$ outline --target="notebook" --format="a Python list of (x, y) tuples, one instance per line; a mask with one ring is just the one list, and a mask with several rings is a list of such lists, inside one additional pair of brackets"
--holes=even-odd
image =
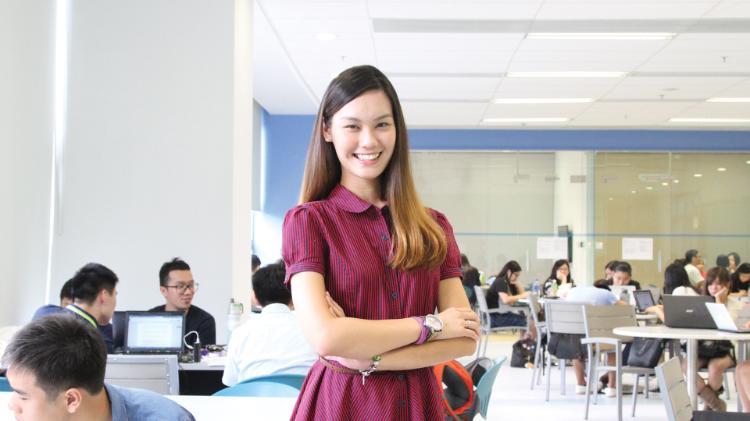
[(732, 318), (727, 308), (724, 304), (716, 303), (705, 303), (706, 306), (714, 322), (719, 330), (740, 333), (750, 333), (750, 328), (738, 327), (734, 320)]
[(676, 328), (711, 329), (716, 329), (716, 325), (711, 317), (705, 304), (714, 302), (714, 298), (710, 296), (686, 296), (664, 295), (663, 299), (665, 318), (664, 322), (666, 326)]
[(653, 296), (651, 290), (637, 290), (633, 292), (636, 304), (637, 311), (642, 313), (646, 311), (646, 309), (655, 305), (656, 304)]
[(179, 354), (182, 350), (183, 340), (184, 312), (160, 312), (128, 311), (126, 315), (126, 327), (124, 351), (130, 354)]

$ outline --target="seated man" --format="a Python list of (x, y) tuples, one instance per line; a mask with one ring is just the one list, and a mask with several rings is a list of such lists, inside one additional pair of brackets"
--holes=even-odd
[(60, 299), (60, 305), (49, 304), (39, 308), (35, 313), (32, 318), (33, 321), (42, 315), (59, 312), (63, 311), (61, 309), (73, 303), (72, 286), (73, 279), (69, 279), (69, 280), (65, 282), (60, 291), (59, 297)]
[[(183, 335), (194, 330), (198, 333), (201, 344), (216, 344), (216, 325), (214, 317), (202, 309), (192, 304), (198, 285), (194, 280), (189, 265), (179, 258), (175, 258), (163, 264), (159, 272), (160, 291), (166, 301), (165, 305), (158, 306), (148, 310), (153, 312), (168, 311), (181, 311), (185, 313), (185, 328)], [(196, 338), (189, 338), (188, 343), (194, 342)]]
[(64, 308), (52, 305), (42, 306), (34, 315), (33, 321), (50, 314), (65, 312), (71, 312), (81, 319), (90, 324), (100, 332), (109, 352), (113, 352), (114, 347), (112, 326), (110, 323), (116, 306), (116, 286), (118, 282), (117, 276), (108, 268), (98, 263), (89, 263), (80, 269), (69, 282), (74, 303), (68, 305)]
[(62, 420), (110, 420), (115, 421), (138, 420), (157, 420), (191, 421), (195, 418), (175, 402), (149, 391), (112, 386), (104, 383), (107, 355), (105, 345), (100, 336), (85, 323), (70, 315), (59, 314), (41, 318), (28, 324), (17, 333), (2, 357), (2, 366), (7, 368), (7, 378), (14, 392), (10, 397), (8, 406), (17, 418), (29, 421)]
[(225, 368), (222, 381), (229, 386), (256, 377), (277, 374), (295, 374), (306, 375), (318, 357), (306, 340), (296, 315), (292, 310), (291, 294), (284, 284), (285, 268), (283, 261), (262, 267), (252, 276), (253, 303), (262, 307), (261, 313), (251, 318), (232, 333), (228, 348)]
[(637, 291), (641, 289), (640, 283), (632, 279), (632, 270), (631, 266), (628, 262), (622, 261), (616, 264), (612, 278), (607, 284), (610, 286), (634, 286)]

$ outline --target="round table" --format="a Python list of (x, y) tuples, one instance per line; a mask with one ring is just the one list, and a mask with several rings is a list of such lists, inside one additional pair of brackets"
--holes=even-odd
[[(651, 326), (637, 326), (619, 327), (614, 329), (613, 333), (624, 336), (633, 337), (673, 339), (682, 339), (687, 340), (687, 386), (693, 408), (697, 409), (697, 392), (696, 387), (697, 365), (697, 340), (731, 340), (741, 342), (745, 342), (750, 341), (750, 333), (738, 333), (728, 332), (711, 329), (694, 329), (672, 328), (662, 325), (653, 325)], [(745, 360), (744, 350), (744, 346), (738, 346), (737, 354), (738, 362)]]

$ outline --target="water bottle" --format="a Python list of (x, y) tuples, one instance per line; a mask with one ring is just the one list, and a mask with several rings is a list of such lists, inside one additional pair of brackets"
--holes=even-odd
[(537, 295), (538, 297), (540, 292), (541, 287), (537, 278), (533, 283), (532, 286), (532, 293)]
[(553, 280), (551, 288), (551, 296), (556, 297), (557, 297), (558, 287), (559, 287), (556, 281)]
[(231, 297), (228, 308), (227, 329), (227, 342), (228, 344), (230, 339), (233, 331), (240, 323), (241, 317), (244, 311), (244, 305), (240, 302), (235, 302)]

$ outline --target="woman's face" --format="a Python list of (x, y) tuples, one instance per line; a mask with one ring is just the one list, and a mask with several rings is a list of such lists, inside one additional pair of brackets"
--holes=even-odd
[(394, 151), (396, 140), (396, 130), (390, 101), (383, 91), (373, 90), (364, 93), (348, 103), (332, 116), (330, 126), (325, 128), (324, 133), (325, 140), (333, 145), (342, 168), (341, 183), (354, 192), (362, 187), (372, 187), (376, 182), (388, 164)]
[(556, 277), (559, 279), (563, 279), (563, 278), (567, 279), (570, 271), (569, 268), (568, 264), (563, 264), (563, 265), (559, 267), (556, 273)]
[(605, 279), (612, 279), (614, 272), (613, 270), (608, 267), (606, 268), (605, 269)]
[(521, 271), (517, 271), (519, 272), (514, 272), (510, 274), (509, 281), (510, 283), (515, 284), (517, 281), (521, 273)]
[(744, 283), (750, 282), (750, 273), (740, 273), (739, 276), (739, 280)]
[(728, 258), (729, 264), (729, 268), (733, 268), (732, 269), (736, 268), (737, 263), (735, 260), (735, 256), (733, 255), (729, 255)]
[(716, 296), (716, 295), (722, 288), (723, 286), (718, 280), (714, 280), (708, 285), (707, 289), (710, 295), (712, 296)]

